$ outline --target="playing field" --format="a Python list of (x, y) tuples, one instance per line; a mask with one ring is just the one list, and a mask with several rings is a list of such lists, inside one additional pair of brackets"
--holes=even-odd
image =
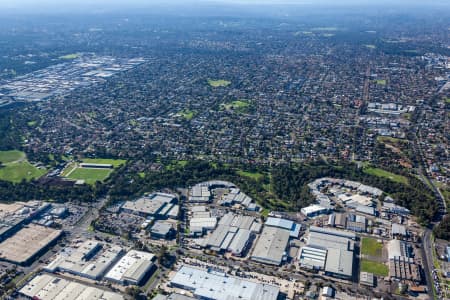
[(382, 255), (382, 250), (383, 246), (381, 242), (380, 244), (376, 239), (364, 237), (362, 239), (361, 253), (364, 255), (368, 255), (374, 257), (381, 257)]
[(395, 182), (404, 184), (408, 184), (408, 179), (404, 176), (392, 173), (388, 171), (378, 168), (370, 168), (370, 167), (364, 169), (364, 173), (371, 175), (375, 175), (374, 176), (387, 178)]
[(12, 150), (10, 151), (0, 151), (0, 161), (2, 165), (0, 168), (0, 180), (3, 180), (13, 182), (19, 182), (25, 180), (37, 179), (43, 175), (47, 172), (45, 168), (38, 168), (32, 165), (27, 161), (25, 153), (17, 150)]
[(103, 181), (107, 179), (114, 169), (126, 163), (126, 160), (116, 159), (109, 159), (97, 158), (93, 159), (89, 158), (86, 158), (81, 161), (86, 163), (107, 164), (113, 165), (113, 169), (93, 168), (80, 168), (77, 163), (74, 162), (66, 167), (61, 175), (74, 180), (84, 180), (86, 184), (94, 185), (96, 181)]
[(251, 105), (250, 101), (249, 100), (241, 99), (240, 100), (236, 100), (228, 103), (225, 103), (221, 104), (221, 109), (224, 110), (231, 110), (238, 113), (245, 113), (250, 109)]
[(32, 179), (37, 179), (44, 175), (48, 171), (44, 168), (39, 169), (32, 165), (26, 160), (23, 161), (10, 163), (0, 168), (0, 179), (2, 180), (14, 182), (19, 182), (24, 179), (28, 181)]
[(361, 271), (363, 272), (367, 272), (372, 273), (379, 276), (388, 276), (389, 272), (389, 270), (387, 266), (381, 263), (374, 262), (369, 260), (362, 259), (361, 262)]
[(13, 162), (18, 161), (25, 158), (25, 153), (22, 152), (17, 150), (12, 150), (10, 151), (0, 151), (0, 162), (4, 164), (10, 163)]
[(208, 84), (212, 87), (225, 87), (231, 84), (231, 82), (226, 80), (214, 80), (208, 79)]
[(111, 173), (114, 170), (110, 169), (103, 169), (83, 168), (77, 168), (69, 174), (68, 178), (78, 180), (84, 180), (86, 184), (93, 184), (97, 181), (102, 181), (106, 179)]

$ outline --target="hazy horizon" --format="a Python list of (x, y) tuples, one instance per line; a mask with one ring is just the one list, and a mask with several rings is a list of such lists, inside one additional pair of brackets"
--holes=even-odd
[(90, 13), (95, 12), (112, 12), (124, 9), (153, 8), (168, 8), (175, 12), (178, 7), (188, 7), (194, 10), (201, 6), (209, 7), (213, 6), (225, 7), (230, 6), (265, 7), (301, 6), (306, 7), (345, 7), (349, 6), (354, 7), (407, 7), (418, 6), (423, 7), (450, 6), (448, 1), (441, 0), (433, 1), (433, 3), (427, 3), (421, 0), (379, 0), (375, 2), (370, 0), (345, 0), (341, 1), (323, 0), (222, 0), (172, 0), (168, 1), (156, 0), (147, 1), (143, 0), (129, 0), (125, 2), (122, 0), (68, 0), (63, 2), (56, 0), (44, 0), (40, 1), (32, 0), (4, 0), (0, 2), (0, 11), (4, 13), (27, 13), (80, 12)]

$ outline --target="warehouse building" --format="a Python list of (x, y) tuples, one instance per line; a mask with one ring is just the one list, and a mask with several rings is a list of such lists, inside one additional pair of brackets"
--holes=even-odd
[(217, 225), (217, 219), (214, 217), (209, 217), (207, 218), (194, 218), (190, 219), (190, 224), (189, 228), (190, 230), (190, 234), (196, 236), (201, 236), (207, 232), (208, 231), (215, 229)]
[(56, 299), (84, 300), (87, 299), (112, 300), (123, 300), (124, 298), (119, 294), (102, 290), (98, 288), (81, 284), (77, 282), (70, 281), (65, 279), (59, 278), (46, 274), (36, 276), (18, 291), (21, 295), (29, 299), (51, 300)]
[(310, 226), (309, 232), (314, 232), (321, 233), (331, 235), (333, 236), (344, 237), (348, 239), (355, 240), (356, 238), (356, 234), (352, 232), (343, 231), (330, 228), (326, 228), (314, 226)]
[(198, 203), (207, 203), (211, 201), (212, 200), (212, 196), (209, 185), (205, 183), (195, 185), (190, 191), (189, 199), (189, 202)]
[(325, 266), (326, 258), (327, 254), (327, 250), (318, 248), (305, 246), (306, 247), (302, 247), (300, 252), (299, 259), (300, 266), (303, 268), (311, 269), (316, 270), (323, 270)]
[(388, 246), (388, 255), (389, 259), (392, 259), (400, 257), (411, 257), (411, 252), (413, 252), (412, 248), (406, 242), (394, 239), (389, 241)]
[(131, 250), (114, 265), (110, 271), (106, 274), (105, 279), (121, 284), (126, 285), (130, 284), (133, 285), (139, 285), (144, 281), (142, 280), (149, 275), (150, 271), (156, 269), (153, 262), (155, 257), (153, 254), (141, 251)]
[(137, 215), (145, 217), (163, 218), (167, 218), (169, 213), (175, 205), (177, 199), (175, 195), (163, 193), (154, 193), (148, 196), (145, 196), (133, 201), (128, 201), (124, 203), (121, 209), (123, 212)]
[(279, 288), (275, 286), (245, 280), (240, 278), (227, 276), (227, 274), (211, 270), (205, 270), (183, 265), (169, 283), (173, 287), (191, 291), (197, 299), (204, 299), (225, 300), (234, 299), (251, 300), (255, 299), (262, 300), (277, 300), (279, 293)]
[(12, 236), (4, 240), (0, 244), (0, 260), (2, 260), (21, 265), (28, 265), (41, 254), (48, 250), (51, 245), (53, 245), (62, 234), (62, 231), (34, 224), (30, 224), (24, 227)]
[(269, 217), (265, 223), (265, 226), (273, 227), (283, 229), (285, 229), (289, 231), (290, 237), (297, 238), (298, 238), (301, 229), (301, 225), (293, 222), (293, 221), (285, 219), (272, 217)]
[(265, 226), (253, 251), (251, 258), (252, 260), (264, 263), (275, 265), (280, 265), (284, 258), (286, 249), (290, 236), (290, 231), (283, 229), (269, 226)]
[(347, 229), (352, 231), (359, 232), (366, 232), (367, 225), (367, 221), (365, 217), (360, 215), (350, 214), (349, 214), (347, 218)]
[(397, 257), (389, 260), (389, 277), (398, 280), (411, 281), (417, 284), (421, 282), (421, 278), (419, 266), (415, 263), (414, 259), (405, 257)]
[(206, 246), (210, 248), (211, 250), (219, 252), (227, 249), (234, 235), (237, 230), (235, 228), (234, 233), (230, 226), (224, 225), (219, 225), (212, 233), (209, 237), (207, 241)]
[(174, 237), (176, 233), (176, 231), (174, 228), (173, 224), (169, 222), (160, 220), (157, 220), (151, 228), (150, 233), (151, 237), (155, 239), (170, 239)]
[(319, 205), (315, 204), (309, 206), (301, 208), (301, 213), (305, 216), (309, 218), (311, 218), (326, 214), (330, 213), (329, 212), (329, 209)]
[(328, 250), (326, 263), (325, 266), (325, 273), (326, 275), (348, 280), (352, 279), (353, 269), (353, 253), (354, 252), (340, 249), (329, 248)]
[(307, 242), (307, 245), (313, 247), (323, 249), (333, 248), (337, 249), (348, 250), (353, 251), (354, 247), (354, 242), (348, 239), (349, 238), (335, 236), (322, 233), (310, 232)]
[(391, 232), (392, 233), (392, 237), (406, 237), (407, 235), (406, 227), (403, 225), (398, 224), (393, 222)]
[(244, 256), (246, 252), (251, 245), (252, 235), (250, 231), (250, 230), (243, 229), (239, 229), (235, 235), (233, 240), (229, 245), (227, 250), (231, 252), (233, 256)]
[(103, 244), (93, 240), (88, 240), (83, 242), (75, 244), (73, 247), (63, 249), (51, 263), (44, 268), (47, 272), (65, 272), (90, 279), (97, 280), (103, 277), (106, 272), (114, 263), (118, 261), (124, 250), (120, 246)]
[(360, 284), (363, 285), (371, 287), (374, 287), (375, 285), (375, 277), (373, 273), (363, 272), (361, 272), (360, 275)]

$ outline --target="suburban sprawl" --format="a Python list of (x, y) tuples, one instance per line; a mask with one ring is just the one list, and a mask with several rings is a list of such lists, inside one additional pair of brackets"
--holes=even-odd
[(203, 6), (207, 16), (194, 16), (188, 7), (182, 16), (121, 12), (107, 17), (99, 12), (80, 17), (71, 14), (69, 24), (55, 16), (53, 20), (0, 17), (0, 93), (0, 299), (82, 300), (87, 299), (109, 300), (148, 299), (165, 300), (398, 299), (450, 299), (450, 159), (450, 11), (427, 7), (423, 13), (412, 8), (377, 13), (363, 9), (350, 16), (338, 9), (332, 12), (294, 6), (263, 13), (262, 18), (242, 7), (230, 5), (223, 13), (237, 16), (219, 17), (214, 4)]

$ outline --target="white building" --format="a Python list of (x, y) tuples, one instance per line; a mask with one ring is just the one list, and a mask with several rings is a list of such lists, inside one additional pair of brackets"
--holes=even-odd
[(153, 267), (153, 261), (155, 257), (153, 254), (141, 251), (131, 250), (114, 265), (110, 271), (106, 274), (105, 279), (122, 284), (127, 285), (125, 284), (139, 285), (144, 278)]

